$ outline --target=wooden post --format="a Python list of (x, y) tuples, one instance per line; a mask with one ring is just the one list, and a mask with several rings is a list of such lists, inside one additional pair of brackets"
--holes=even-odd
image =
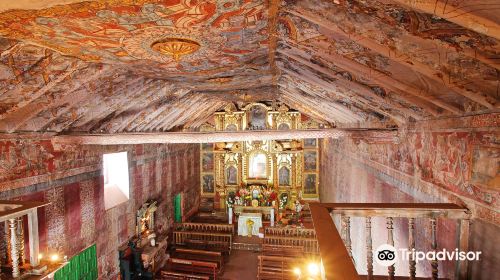
[(372, 244), (371, 223), (371, 217), (367, 216), (365, 219), (366, 224), (365, 228), (366, 232), (366, 240), (367, 260), (367, 279), (369, 280), (373, 280), (373, 251)]
[[(391, 217), (387, 217), (387, 227), (388, 235), (387, 244), (394, 246), (393, 227), (393, 218)], [(388, 267), (388, 272), (389, 278), (390, 280), (394, 280), (395, 278), (395, 266), (394, 264)]]
[[(469, 250), (469, 243), (470, 227), (471, 221), (468, 219), (462, 219), (458, 221), (459, 238), (458, 243), (458, 247), (460, 251), (465, 252)], [(457, 262), (457, 269), (455, 279), (460, 280), (464, 280), (468, 279), (468, 262), (466, 258), (465, 260)]]
[[(436, 218), (432, 218), (430, 219), (431, 223), (431, 247), (434, 252), (436, 252), (437, 248), (437, 241), (436, 222)], [(436, 258), (433, 258), (435, 259), (431, 261), (432, 273), (432, 280), (438, 280), (438, 262)]]
[[(415, 235), (414, 237), (415, 231), (415, 219), (413, 218), (409, 218), (409, 251), (412, 252), (415, 248)], [(412, 253), (409, 258), (409, 264), (410, 280), (415, 280), (416, 278), (416, 262), (414, 258), (414, 254)]]
[(16, 219), (9, 219), (10, 238), (11, 246), (11, 252), (12, 272), (12, 278), (16, 278), (20, 276), (19, 263), (19, 255), (17, 249), (17, 237), (16, 233), (17, 223)]

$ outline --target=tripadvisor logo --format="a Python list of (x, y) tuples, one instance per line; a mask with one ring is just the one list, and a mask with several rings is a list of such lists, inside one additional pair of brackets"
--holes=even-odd
[(396, 248), (388, 244), (383, 244), (379, 246), (375, 252), (375, 259), (378, 264), (384, 266), (389, 266), (394, 265), (397, 259), (397, 252)]
[(375, 251), (375, 259), (378, 264), (384, 266), (390, 266), (396, 263), (399, 255), (402, 261), (414, 260), (418, 263), (419, 261), (428, 260), (430, 261), (435, 260), (444, 261), (442, 260), (458, 261), (462, 261), (466, 260), (471, 261), (478, 261), (482, 252), (478, 251), (460, 251), (457, 249), (450, 251), (443, 249), (439, 251), (429, 251), (431, 252), (418, 251), (414, 249), (410, 250), (404, 248), (397, 250), (395, 247), (388, 244), (382, 244)]

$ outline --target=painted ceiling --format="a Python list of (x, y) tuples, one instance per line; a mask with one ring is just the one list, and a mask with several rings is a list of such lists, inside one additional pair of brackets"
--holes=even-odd
[[(82, 131), (89, 132), (160, 131), (196, 128), (229, 102), (275, 101), (284, 103), (318, 120), (336, 126), (348, 126), (361, 123), (368, 125), (396, 126), (417, 120), (495, 110), (499, 108), (500, 2), (493, 0), (478, 0), (472, 5), (468, 1), (338, 0), (269, 1), (251, 0), (205, 1), (185, 0), (108, 0), (92, 1), (60, 0), (22, 1), (0, 4), (0, 131)], [(200, 49), (177, 60), (152, 48), (154, 43), (169, 38), (182, 38), (197, 42)], [(433, 10), (427, 2), (434, 2)]]

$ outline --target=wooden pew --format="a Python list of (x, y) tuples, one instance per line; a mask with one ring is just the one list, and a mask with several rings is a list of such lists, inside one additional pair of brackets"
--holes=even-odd
[(175, 230), (194, 231), (206, 233), (226, 233), (233, 234), (234, 236), (235, 230), (234, 225), (226, 224), (203, 223), (196, 223), (186, 222), (182, 223), (178, 223), (174, 225)]
[(265, 236), (263, 240), (263, 244), (277, 245), (294, 246), (300, 246), (304, 248), (304, 252), (308, 254), (319, 254), (319, 250), (318, 243), (316, 238), (296, 237), (271, 236)]
[(294, 258), (275, 256), (266, 256), (262, 255), (258, 257), (258, 271), (257, 280), (287, 280), (296, 278), (293, 273), (293, 267), (299, 264), (298, 258)]
[(191, 231), (182, 231), (176, 230), (173, 232), (174, 238), (174, 244), (179, 245), (185, 244), (187, 240), (193, 240), (210, 241), (210, 243), (215, 242), (221, 242), (226, 243), (229, 247), (229, 252), (231, 249), (233, 235), (225, 233), (207, 233)]
[[(229, 256), (230, 252), (230, 246), (231, 245), (226, 242), (218, 241), (208, 241), (192, 239), (186, 239), (183, 245), (184, 246), (189, 249), (195, 249), (209, 251), (217, 252), (221, 252), (225, 257)], [(178, 247), (180, 246), (175, 245)]]
[(210, 278), (209, 276), (197, 275), (193, 274), (183, 273), (171, 271), (161, 271), (160, 278), (162, 280), (209, 280)]
[(168, 271), (181, 272), (198, 275), (202, 275), (209, 276), (213, 280), (217, 280), (217, 264), (213, 262), (199, 261), (177, 258), (170, 258), (168, 262)]
[(175, 248), (172, 255), (176, 258), (186, 259), (200, 261), (207, 261), (217, 263), (220, 273), (223, 269), (224, 263), (224, 257), (222, 252), (209, 251), (194, 249), (179, 248)]
[(296, 246), (278, 245), (262, 244), (262, 248), (261, 255), (272, 256), (273, 256), (296, 257), (298, 257), (296, 258), (303, 257), (304, 253), (304, 248), (301, 246)]

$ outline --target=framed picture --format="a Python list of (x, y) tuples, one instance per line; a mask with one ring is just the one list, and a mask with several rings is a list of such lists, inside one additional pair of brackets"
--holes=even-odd
[(215, 185), (214, 176), (213, 174), (204, 174), (202, 177), (202, 190), (204, 194), (213, 194), (214, 192)]
[(214, 169), (214, 154), (212, 153), (202, 153), (202, 172), (212, 172)]
[(317, 179), (317, 175), (315, 174), (305, 174), (304, 179), (304, 194), (309, 194), (309, 195), (317, 193), (316, 188)]
[(201, 146), (202, 151), (212, 152), (213, 150), (213, 143), (202, 143)]
[(316, 151), (305, 151), (304, 154), (304, 171), (316, 171), (317, 169), (317, 155)]
[(303, 140), (304, 146), (304, 148), (316, 148), (317, 144), (317, 139), (315, 138), (308, 138)]

